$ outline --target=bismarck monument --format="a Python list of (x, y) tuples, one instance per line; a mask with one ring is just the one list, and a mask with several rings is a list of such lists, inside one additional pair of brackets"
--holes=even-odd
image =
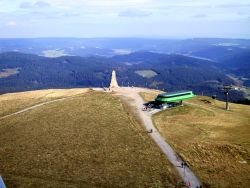
[(114, 71), (113, 69), (112, 74), (111, 80), (109, 88), (118, 88), (119, 86), (117, 82), (116, 75), (115, 69)]

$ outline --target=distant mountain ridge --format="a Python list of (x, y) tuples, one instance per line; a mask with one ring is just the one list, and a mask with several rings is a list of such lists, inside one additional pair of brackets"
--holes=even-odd
[(111, 70), (116, 68), (118, 75), (118, 82), (122, 85), (133, 85), (164, 89), (170, 91), (181, 89), (191, 89), (199, 94), (212, 95), (217, 94), (222, 100), (224, 96), (222, 92), (217, 89), (223, 85), (236, 85), (243, 88), (244, 94), (240, 91), (232, 92), (232, 100), (242, 99), (247, 96), (250, 100), (250, 40), (241, 39), (206, 38), (184, 39), (155, 39), (133, 38), (33, 38), (29, 39), (0, 39), (0, 93), (47, 88), (66, 88), (70, 87), (107, 86), (110, 78)]
[(227, 49), (231, 47), (242, 49), (250, 49), (250, 40), (244, 39), (226, 39), (206, 38), (184, 39), (155, 39), (133, 38), (33, 38), (29, 39), (0, 39), (0, 52), (16, 51), (26, 53), (41, 55), (46, 55), (46, 51), (57, 51), (62, 52), (61, 55), (65, 54), (66, 55), (85, 56), (94, 55), (109, 56), (125, 54), (138, 51), (148, 51), (160, 53), (172, 53), (187, 54), (195, 56), (200, 54), (205, 55), (201, 57), (206, 57), (210, 50), (209, 48), (217, 47), (218, 48)]
[[(13, 52), (0, 53), (0, 72), (6, 69), (18, 69), (18, 73), (4, 78), (0, 78), (0, 93), (52, 88), (92, 87), (99, 87), (108, 86), (110, 79), (112, 69), (116, 69), (118, 82), (122, 86), (135, 86), (146, 87), (171, 91), (183, 89), (189, 89), (194, 90), (197, 94), (212, 95), (217, 94), (219, 98), (223, 98), (223, 92), (218, 90), (218, 86), (236, 84), (235, 81), (227, 76), (216, 67), (217, 63), (212, 61), (203, 60), (176, 54), (160, 54), (149, 52), (136, 52), (131, 54), (109, 57), (111, 58), (94, 56), (90, 57), (68, 56), (53, 58), (48, 58), (36, 55)], [(243, 95), (240, 91), (232, 95), (234, 100), (244, 99)], [(143, 76), (143, 73), (153, 73), (151, 77)]]

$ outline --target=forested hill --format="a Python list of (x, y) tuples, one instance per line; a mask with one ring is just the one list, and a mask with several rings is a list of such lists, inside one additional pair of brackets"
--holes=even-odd
[(99, 86), (102, 81), (107, 82), (110, 72), (112, 68), (115, 64), (110, 60), (104, 58), (94, 57), (83, 57), (69, 56), (54, 58), (48, 58), (35, 55), (26, 54), (11, 52), (9, 53), (4, 53), (0, 54), (0, 69), (2, 73), (10, 69), (14, 70), (15, 69), (17, 70), (15, 74), (5, 77), (0, 78), (0, 83), (1, 87), (0, 92), (2, 93), (9, 92), (30, 90), (48, 88), (69, 88), (76, 87)]
[[(210, 61), (179, 55), (171, 55), (148, 52), (138, 52), (127, 55), (114, 56), (110, 58), (102, 57), (89, 57), (65, 56), (54, 58), (48, 58), (35, 55), (12, 52), (0, 53), (0, 93), (14, 92), (19, 91), (40, 89), (53, 88), (93, 87), (97, 87), (108, 86), (112, 69), (116, 69), (119, 84), (125, 86), (129, 85), (153, 88), (170, 91), (185, 89), (189, 89), (193, 90), (198, 94), (202, 93), (209, 96), (216, 94), (223, 99), (223, 92), (217, 89), (223, 85), (235, 84), (235, 81), (227, 76), (216, 67), (217, 63)], [(236, 94), (231, 93), (235, 100), (243, 99), (243, 94), (239, 92)]]

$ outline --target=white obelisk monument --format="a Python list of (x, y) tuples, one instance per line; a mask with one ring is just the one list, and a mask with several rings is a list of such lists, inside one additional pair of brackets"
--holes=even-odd
[(112, 74), (110, 85), (109, 87), (112, 88), (118, 88), (119, 86), (117, 82), (116, 75), (115, 69), (114, 71), (113, 69)]

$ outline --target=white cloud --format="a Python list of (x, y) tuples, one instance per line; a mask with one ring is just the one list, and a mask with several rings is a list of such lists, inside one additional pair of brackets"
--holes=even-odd
[(195, 15), (191, 16), (194, 18), (205, 18), (209, 17), (205, 14), (197, 14)]
[(67, 6), (84, 6), (97, 7), (95, 6), (102, 7), (118, 7), (116, 6), (124, 7), (138, 5), (142, 5), (146, 3), (152, 2), (152, 0), (76, 0), (72, 1), (64, 0), (54, 0), (53, 3), (58, 5)]
[(27, 9), (32, 7), (32, 3), (28, 2), (25, 2), (21, 4), (20, 5), (19, 7), (23, 9)]
[(34, 6), (41, 8), (48, 7), (52, 6), (47, 2), (43, 1), (38, 1), (34, 3)]
[(119, 16), (124, 17), (146, 17), (151, 15), (152, 13), (147, 11), (135, 9), (127, 9), (125, 10), (120, 12), (119, 15)]
[(42, 8), (46, 8), (51, 6), (52, 5), (47, 2), (43, 1), (37, 1), (32, 3), (30, 2), (25, 2), (21, 3), (19, 7), (22, 9), (27, 9)]
[(9, 22), (5, 25), (9, 26), (13, 27), (18, 25), (17, 24), (15, 21), (11, 21)]
[(237, 3), (227, 4), (225, 3), (218, 5), (218, 7), (223, 8), (249, 8), (250, 6), (250, 2), (248, 3)]
[[(37, 33), (42, 32), (41, 36), (45, 35), (48, 36), (54, 35), (75, 36), (75, 33), (84, 33), (88, 36), (139, 36), (145, 34), (157, 36), (157, 34), (166, 35), (171, 34), (170, 28), (177, 28), (172, 33), (183, 31), (179, 28), (185, 23), (189, 24), (182, 30), (189, 29), (191, 34), (198, 33), (201, 25), (194, 25), (197, 23), (213, 26), (212, 23), (219, 23), (221, 24), (213, 24), (219, 27), (217, 30), (223, 30), (226, 32), (236, 33), (236, 29), (243, 33), (249, 33), (249, 24), (250, 0), (208, 0), (204, 1), (200, 0), (71, 0), (0, 0), (0, 26), (5, 26), (7, 29), (12, 30), (10, 26), (15, 26), (15, 33)], [(0, 37), (4, 33), (9, 36), (9, 32), (1, 30)], [(234, 26), (239, 23), (241, 30)], [(216, 35), (215, 31), (210, 28), (212, 34)], [(157, 24), (153, 28), (151, 24)], [(23, 32), (21, 32), (20, 28), (23, 28)], [(133, 19), (124, 19), (128, 17)], [(164, 30), (164, 26), (168, 26)]]

